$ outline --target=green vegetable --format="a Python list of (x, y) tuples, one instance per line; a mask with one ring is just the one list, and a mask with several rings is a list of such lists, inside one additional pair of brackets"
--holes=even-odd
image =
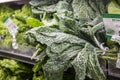
[[(47, 80), (63, 80), (64, 71), (66, 71), (69, 67), (73, 66), (75, 70), (76, 76), (76, 80), (84, 80), (86, 75), (93, 79), (98, 80), (105, 80), (105, 77), (103, 72), (100, 67), (97, 57), (97, 50), (99, 50), (94, 47), (99, 47), (94, 38), (94, 36), (97, 38), (99, 43), (106, 42), (105, 33), (103, 23), (99, 23), (102, 21), (96, 20), (92, 22), (91, 22), (93, 19), (105, 12), (106, 8), (102, 1), (104, 1), (103, 0), (98, 3), (96, 0), (87, 0), (89, 1), (81, 0), (67, 0), (63, 1), (55, 0), (42, 0), (44, 1), (36, 0), (31, 0), (30, 3), (32, 6), (32, 13), (31, 10), (30, 5), (25, 5), (20, 9), (13, 11), (12, 10), (9, 14), (10, 17), (12, 11), (15, 16), (16, 17), (12, 18), (14, 22), (18, 25), (19, 29), (19, 33), (17, 35), (17, 39), (19, 44), (26, 45), (24, 38), (23, 40), (24, 34), (27, 30), (26, 37), (26, 41), (33, 46), (39, 45), (43, 44), (43, 48), (39, 47), (37, 49), (37, 53), (32, 56), (40, 58), (41, 62), (38, 62), (33, 68), (34, 75), (33, 76), (33, 80), (44, 80), (43, 75), (43, 73), (39, 70), (43, 69), (44, 75), (46, 79)], [(18, 65), (14, 61), (10, 61), (16, 64), (10, 64), (7, 59), (7, 64), (5, 65), (4, 66), (2, 62), (0, 65), (3, 70), (0, 70), (2, 72), (8, 72), (13, 73), (13, 77), (9, 76), (9, 77), (0, 79), (9, 79), (14, 80), (19, 80), (20, 77), (21, 79), (21, 73), (30, 74), (26, 72), (31, 72), (31, 69), (30, 71), (26, 69), (20, 67), (21, 65), (16, 66)], [(7, 31), (4, 32), (4, 27), (0, 28), (2, 30), (1, 34), (7, 38), (6, 35), (9, 38)], [(38, 14), (34, 16), (38, 18), (36, 20), (33, 15), (33, 14), (30, 13)], [(4, 77), (6, 77), (6, 75), (0, 74)], [(15, 66), (7, 66), (9, 65), (17, 65)], [(10, 38), (7, 43), (10, 44), (9, 42)], [(45, 54), (41, 53), (45, 51)], [(2, 17), (6, 16), (6, 14), (3, 16)], [(38, 26), (42, 26), (43, 27), (38, 27)], [(89, 22), (90, 20), (91, 24)], [(17, 69), (20, 68), (20, 70)], [(84, 24), (81, 23), (86, 23)], [(37, 27), (35, 28), (32, 27)]]
[(42, 72), (39, 71), (38, 74), (39, 72), (39, 77), (37, 73), (36, 72), (33, 76), (33, 79), (31, 80), (45, 80)]
[(0, 80), (24, 80), (32, 78), (31, 77), (27, 75), (31, 75), (32, 73), (31, 69), (30, 68), (30, 67), (24, 65), (24, 64), (17, 62), (13, 60), (7, 59), (2, 59), (4, 60), (0, 60)]
[(0, 7), (0, 28), (1, 32), (0, 30), (0, 35), (4, 37), (4, 39), (7, 35), (9, 37), (10, 36), (8, 31), (6, 27), (4, 25), (2, 21), (5, 16), (11, 16), (12, 12), (13, 14), (13, 9), (8, 6), (10, 5), (1, 4)]
[(43, 26), (44, 24), (45, 23), (38, 21), (40, 20), (35, 19), (35, 18), (30, 17), (26, 19), (26, 23), (30, 26), (34, 27)]
[[(19, 23), (22, 22), (20, 23), (25, 25), (26, 24), (29, 26), (34, 27), (43, 26), (45, 24), (43, 22), (39, 21), (39, 20), (32, 17), (26, 17), (17, 15), (19, 16), (15, 16), (15, 15), (13, 16), (19, 21), (21, 21), (17, 23), (21, 24)], [(15, 22), (17, 22), (16, 20)], [(23, 25), (22, 27), (24, 27)], [(20, 26), (21, 28), (21, 25)]]
[(108, 13), (111, 14), (120, 14), (120, 4), (118, 0), (112, 0), (108, 5)]
[(106, 36), (105, 38), (106, 34), (106, 31), (105, 31), (103, 22), (99, 23), (97, 25), (93, 26), (92, 31), (95, 35), (97, 39), (98, 39), (100, 43), (106, 43), (107, 41)]
[(47, 61), (48, 57), (46, 55), (43, 60), (35, 64), (36, 65), (32, 68), (35, 73), (39, 71), (40, 71), (40, 70), (42, 67)]
[[(24, 34), (23, 33), (28, 30), (32, 28), (33, 27), (28, 26), (23, 20), (22, 22), (23, 18), (23, 17), (32, 15), (31, 10), (31, 8), (29, 4), (25, 4), (22, 8), (23, 9), (19, 9), (15, 10), (10, 7), (9, 4), (1, 4), (0, 7), (0, 28), (1, 32), (0, 30), (0, 35), (5, 39), (1, 40), (0, 39), (1, 47), (6, 48), (10, 48), (12, 43), (12, 38), (8, 30), (5, 26), (2, 21), (5, 16), (7, 16), (11, 18), (16, 25), (17, 23), (18, 28), (19, 27), (18, 31), (19, 33), (17, 35), (17, 40), (20, 45), (26, 45), (25, 41), (23, 40), (24, 38)], [(18, 17), (17, 18), (13, 18), (12, 14), (13, 15)], [(20, 38), (22, 39), (19, 39)]]
[[(45, 27), (42, 27), (34, 28), (30, 30), (26, 33), (26, 36), (27, 42), (33, 43), (32, 44), (36, 42), (36, 43), (46, 45), (45, 50), (46, 54), (44, 55), (48, 56), (48, 59), (46, 63), (44, 64), (40, 64), (42, 63), (37, 64), (34, 69), (35, 71), (40, 70), (41, 67), (41, 65), (44, 72), (44, 75), (47, 80), (63, 80), (63, 75), (65, 70), (66, 71), (71, 65), (74, 67), (76, 75), (76, 80), (84, 80), (86, 75), (96, 80), (105, 80), (105, 77), (103, 72), (100, 67), (99, 63), (97, 59), (97, 51), (95, 51), (96, 48), (94, 47), (99, 47), (99, 46), (95, 40), (94, 36), (96, 36), (98, 38), (98, 42), (101, 43), (106, 41), (105, 32), (103, 24), (101, 19), (99, 21), (99, 18), (91, 22), (93, 19), (105, 12), (106, 9), (105, 6), (102, 1), (99, 3), (95, 1), (94, 3), (92, 0), (87, 1), (81, 0), (74, 0), (69, 3), (68, 0), (64, 1), (58, 1), (58, 3), (50, 5), (46, 5), (46, 3), (43, 4), (37, 0), (33, 0), (29, 3), (33, 6), (32, 12), (35, 14), (40, 15), (40, 20), (45, 23)], [(60, 30), (58, 30), (54, 28), (48, 28), (51, 26), (47, 26), (53, 21), (51, 20), (56, 19), (56, 23), (59, 27)], [(91, 73), (97, 76), (95, 78), (93, 75), (89, 75), (87, 74), (91, 74)], [(38, 53), (39, 55), (37, 56), (41, 56), (42, 54), (43, 53)], [(88, 67), (89, 69), (88, 73), (86, 73)], [(51, 9), (50, 8), (51, 6), (55, 8)], [(96, 60), (95, 65), (93, 60)], [(90, 61), (91, 64), (87, 65)], [(46, 11), (48, 8), (48, 12)], [(91, 23), (87, 22), (90, 21)], [(89, 42), (90, 44), (86, 43)], [(42, 7), (39, 6), (42, 5)], [(81, 23), (86, 23), (84, 24)], [(90, 45), (92, 44), (93, 46)], [(90, 57), (93, 56), (92, 58)], [(56, 5), (56, 9), (55, 7)], [(55, 19), (54, 17), (55, 15)], [(97, 67), (96, 65), (97, 63)]]
[(95, 54), (97, 54), (96, 51), (98, 49), (94, 49), (92, 46), (88, 46), (87, 44), (88, 49), (87, 47), (88, 51), (89, 49), (88, 53), (90, 53), (88, 57), (88, 61), (89, 60), (87, 64), (89, 67), (87, 68), (88, 70), (88, 75), (92, 75), (90, 76), (95, 80), (106, 80), (105, 76), (101, 68), (100, 67), (100, 66), (97, 55)]
[(15, 10), (14, 12), (16, 16), (31, 16), (32, 15), (31, 10), (31, 6), (28, 4), (24, 4), (26, 5), (23, 5), (21, 9)]
[(86, 23), (92, 26), (94, 26), (102, 22), (103, 20), (102, 16), (100, 16), (96, 17), (93, 21)]
[[(86, 75), (87, 75), (86, 71), (90, 66), (90, 71), (88, 72), (89, 74), (93, 73), (98, 76), (94, 77), (95, 76), (91, 75), (93, 79), (97, 80), (105, 80), (105, 77), (103, 71), (102, 71), (98, 62), (98, 61), (96, 61), (96, 64), (94, 64), (94, 61), (95, 60), (97, 60), (97, 58), (98, 57), (92, 57), (93, 60), (90, 60), (92, 59), (88, 57), (91, 56), (97, 56), (96, 50), (95, 52), (94, 49), (96, 48), (90, 45), (86, 44), (86, 46), (84, 46), (86, 42), (78, 37), (71, 34), (69, 34), (57, 31), (56, 33), (56, 29), (45, 27), (39, 27), (31, 30), (26, 33), (26, 37), (29, 41), (32, 37), (33, 38), (37, 41), (34, 41), (43, 44), (45, 44), (47, 46), (46, 49), (46, 56), (50, 57), (49, 58), (46, 63), (42, 66), (44, 73), (46, 79), (49, 80), (63, 80), (63, 75), (64, 71), (66, 71), (70, 66), (71, 68), (71, 64), (73, 65), (76, 72), (76, 80), (84, 80)], [(39, 71), (39, 67), (34, 69)], [(87, 65), (90, 61), (92, 64)], [(59, 77), (58, 79), (56, 78)], [(49, 33), (48, 31), (49, 29)], [(95, 65), (97, 64), (97, 66)], [(39, 66), (38, 64), (37, 66)], [(41, 67), (41, 64), (40, 65)]]
[(82, 0), (73, 0), (72, 4), (74, 12), (74, 17), (84, 23), (87, 22), (91, 21), (96, 17), (102, 14), (103, 13), (105, 13), (106, 9), (106, 5), (104, 5), (104, 2), (106, 1), (102, 0), (97, 0), (99, 1), (93, 0), (86, 0), (88, 1)]

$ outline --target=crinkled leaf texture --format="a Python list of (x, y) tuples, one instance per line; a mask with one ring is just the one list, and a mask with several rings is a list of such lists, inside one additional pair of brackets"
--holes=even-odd
[[(104, 74), (100, 67), (100, 66), (98, 62), (97, 58), (97, 54), (96, 54), (93, 46), (89, 44), (89, 45), (85, 43), (88, 43), (84, 41), (84, 40), (70, 34), (64, 33), (59, 31), (59, 30), (51, 28), (45, 27), (38, 27), (40, 28), (35, 28), (27, 32), (26, 35), (29, 41), (31, 37), (32, 38), (35, 38), (36, 41), (40, 43), (45, 44), (47, 46), (46, 49), (46, 53), (49, 58), (46, 64), (42, 66), (46, 80), (63, 80), (63, 75), (64, 71), (66, 71), (71, 65), (75, 68), (76, 76), (76, 80), (84, 80), (86, 75), (87, 75), (86, 73), (87, 69), (89, 69), (88, 72), (90, 74), (92, 73), (91, 77), (95, 79), (96, 80), (105, 80)], [(93, 61), (96, 60), (97, 60), (97, 61)], [(94, 77), (95, 76), (97, 77)]]
[(89, 44), (86, 44), (86, 52), (88, 55), (87, 68), (88, 71), (87, 72), (90, 76), (91, 74), (91, 77), (95, 80), (106, 80), (105, 76), (102, 69), (101, 69), (98, 59), (97, 55), (97, 51), (98, 49)]

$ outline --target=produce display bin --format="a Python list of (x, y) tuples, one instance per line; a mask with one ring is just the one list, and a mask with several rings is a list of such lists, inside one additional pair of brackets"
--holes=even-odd
[[(18, 49), (13, 49), (11, 45), (10, 45), (6, 48), (1, 45), (0, 48), (0, 57), (5, 58), (11, 59), (24, 63), (32, 65), (35, 65), (40, 59), (38, 55), (38, 57), (34, 57), (32, 60), (31, 58), (36, 51), (37, 50), (36, 48), (32, 46), (33, 47), (29, 46), (21, 46), (20, 44)], [(106, 59), (99, 57), (98, 60), (99, 58), (99, 62), (102, 69), (104, 73), (107, 78), (107, 80), (120, 80), (120, 69), (118, 68), (116, 68), (116, 60), (108, 59)], [(0, 3), (5, 4), (3, 3), (7, 4), (5, 3), (11, 4), (11, 7), (15, 8), (19, 8), (20, 7), (24, 4), (29, 2), (31, 0), (10, 0), (12, 1), (0, 2)], [(69, 73), (73, 76), (75, 77), (75, 72), (74, 70), (70, 68), (65, 74)], [(103, 1), (105, 4), (106, 6), (106, 2), (107, 3), (111, 0), (103, 0)], [(101, 2), (101, 0), (93, 0), (93, 2)], [(0, 40), (3, 40), (1, 34), (0, 36)], [(41, 9), (39, 6), (38, 10), (42, 10)], [(89, 79), (84, 79), (87, 80), (91, 80)], [(40, 17), (42, 16), (40, 15), (39, 15)], [(37, 12), (40, 13), (39, 11)], [(43, 0), (39, 0), (41, 1)], [(44, 15), (46, 15), (45, 13)], [(14, 7), (15, 6), (17, 7)], [(33, 9), (33, 6), (32, 7)], [(76, 20), (77, 22), (77, 19)], [(85, 25), (86, 27), (86, 24)]]
[(34, 65), (38, 60), (37, 58), (31, 59), (32, 56), (35, 51), (35, 49), (29, 49), (31, 48), (27, 49), (23, 52), (16, 50), (10, 50), (0, 49), (0, 56), (6, 58), (10, 58), (21, 62)]

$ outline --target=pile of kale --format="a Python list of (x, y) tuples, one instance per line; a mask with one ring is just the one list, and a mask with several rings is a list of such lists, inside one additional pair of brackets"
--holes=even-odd
[[(33, 55), (31, 59), (35, 57), (39, 57), (39, 61), (32, 69), (27, 66), (27, 67), (20, 63), (13, 60), (0, 60), (0, 79), (3, 80), (24, 80), (23, 77), (27, 80), (60, 80), (85, 80), (86, 76), (92, 79), (97, 80), (106, 80), (106, 78), (101, 68), (99, 63), (98, 58), (103, 52), (103, 54), (116, 53), (118, 49), (117, 48), (117, 43), (113, 42), (112, 42), (106, 38), (106, 32), (102, 19), (101, 15), (107, 12), (106, 6), (107, 4), (110, 0), (31, 0), (29, 5), (25, 5), (22, 9), (14, 10), (13, 11), (10, 7), (9, 14), (5, 11), (8, 16), (12, 18), (13, 21), (17, 24), (19, 28), (18, 30), (19, 32), (17, 38), (19, 44), (30, 46), (28, 44), (33, 45), (31, 46), (36, 46), (37, 50)], [(7, 34), (9, 32), (4, 28), (3, 22), (0, 26), (1, 30), (0, 35), (4, 35), (5, 34), (5, 38), (3, 42), (0, 43), (6, 42), (11, 45), (11, 36)], [(66, 71), (70, 68), (74, 68), (75, 72), (74, 74), (76, 79), (72, 79), (74, 78), (74, 76), (65, 75), (64, 76), (65, 72)], [(0, 21), (5, 14), (1, 13), (0, 13), (2, 16), (0, 16)], [(25, 38), (26, 40), (23, 39), (25, 33)], [(4, 12), (4, 8), (1, 12)], [(107, 57), (105, 56), (101, 55), (103, 56), (101, 57)], [(24, 77), (26, 76), (24, 75), (30, 75), (28, 76)], [(9, 64), (10, 66), (7, 65)]]
[[(33, 0), (29, 2), (32, 7), (32, 12), (34, 13), (35, 17), (39, 19), (40, 21), (44, 23), (44, 26), (40, 26), (36, 28), (34, 28), (26, 32), (26, 39), (29, 44), (37, 43), (37, 52), (32, 56), (35, 57), (39, 57), (40, 61), (35, 67), (34, 65), (34, 71), (38, 71), (42, 68), (46, 80), (63, 80), (64, 72), (65, 71), (71, 67), (73, 67), (75, 71), (75, 80), (84, 80), (86, 76), (92, 79), (97, 80), (106, 80), (106, 78), (100, 66), (98, 59), (98, 55), (103, 54), (101, 53), (105, 54), (107, 52), (111, 52), (108, 50), (112, 48), (111, 43), (110, 41), (108, 44), (108, 40), (106, 37), (106, 33), (104, 25), (102, 19), (101, 15), (106, 12), (106, 5), (109, 0), (105, 1), (97, 0)], [(115, 51), (117, 52), (117, 48)]]

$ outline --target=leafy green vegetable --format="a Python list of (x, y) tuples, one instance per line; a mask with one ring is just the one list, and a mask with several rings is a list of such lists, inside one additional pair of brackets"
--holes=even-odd
[(88, 1), (84, 0), (73, 0), (72, 4), (74, 12), (74, 16), (75, 18), (80, 20), (80, 21), (84, 23), (87, 22), (91, 21), (96, 17), (102, 14), (103, 13), (105, 13), (106, 9), (106, 5), (104, 5), (104, 0), (97, 0), (99, 1), (93, 0), (86, 0)]
[(111, 1), (108, 5), (108, 13), (111, 14), (120, 14), (120, 4), (119, 0), (111, 0)]
[(86, 66), (88, 59), (88, 55), (86, 51), (86, 48), (83, 48), (78, 54), (76, 58), (73, 60), (72, 64), (75, 70), (76, 74), (76, 80), (84, 80), (86, 75), (86, 71), (87, 65)]
[(53, 15), (53, 19), (50, 19), (49, 15), (47, 14), (49, 13), (44, 13), (42, 21), (44, 24), (44, 26), (46, 26), (54, 28), (58, 28), (58, 17), (55, 15)]
[(44, 60), (41, 61), (35, 64), (35, 66), (31, 69), (33, 69), (33, 73), (34, 71), (35, 73), (39, 71), (40, 71), (40, 70), (42, 67), (47, 61), (48, 57), (46, 56), (45, 55)]
[(90, 76), (91, 74), (91, 78), (95, 80), (106, 80), (105, 76), (101, 68), (100, 67), (100, 66), (97, 55), (96, 50), (98, 49), (94, 49), (94, 47), (87, 45), (88, 49), (87, 47), (89, 55), (88, 56), (88, 60), (87, 65), (90, 67), (86, 68), (89, 70), (87, 71)]
[[(105, 78), (104, 74), (99, 66), (100, 66), (98, 62), (96, 62), (97, 65), (94, 69), (95, 64), (93, 64), (94, 62), (88, 57), (91, 55), (95, 55), (97, 56), (96, 52), (90, 50), (94, 50), (96, 48), (90, 46), (89, 48), (87, 43), (86, 46), (84, 46), (86, 42), (83, 40), (73, 35), (64, 33), (59, 31), (56, 32), (56, 30), (51, 28), (45, 27), (38, 27), (40, 28), (35, 28), (31, 30), (26, 33), (26, 37), (29, 41), (32, 37), (33, 38), (37, 41), (36, 42), (47, 45), (46, 50), (46, 54), (49, 58), (46, 63), (42, 66), (44, 73), (46, 79), (49, 80), (55, 80), (57, 79), (55, 78), (60, 77), (57, 80), (63, 80), (63, 75), (64, 71), (66, 71), (70, 66), (71, 68), (71, 63), (74, 67), (76, 72), (76, 80), (84, 80), (86, 75), (87, 75), (86, 72), (87, 68), (89, 68), (91, 66), (93, 70), (92, 70), (90, 70), (90, 73), (93, 71), (92, 73), (94, 73), (101, 74), (98, 76), (96, 76), (96, 78), (105, 80)], [(87, 66), (87, 62), (89, 62), (89, 61), (92, 62), (93, 63)], [(93, 59), (96, 59), (96, 57), (93, 57)], [(92, 78), (96, 79), (92, 76)], [(47, 31), (48, 29), (49, 31), (49, 32)], [(98, 71), (100, 72), (97, 72)]]
[[(2, 21), (2, 19), (6, 16), (10, 17), (13, 21), (16, 25), (17, 23), (18, 29), (18, 33), (16, 39), (17, 37), (17, 41), (19, 45), (25, 45), (23, 46), (28, 45), (24, 39), (24, 32), (32, 28), (33, 27), (35, 26), (33, 25), (31, 26), (30, 24), (29, 26), (30, 22), (29, 20), (27, 21), (28, 23), (27, 25), (26, 22), (25, 18), (31, 16), (32, 16), (31, 10), (31, 6), (28, 4), (23, 5), (21, 9), (19, 9), (15, 10), (10, 7), (9, 4), (3, 4), (1, 5), (0, 6), (0, 31), (1, 29), (0, 34), (3, 38), (3, 40), (0, 40), (1, 45), (1, 49), (2, 47), (5, 48), (10, 48), (12, 43), (12, 38), (8, 30), (4, 25)], [(38, 23), (41, 25), (38, 19), (37, 24), (38, 26)], [(36, 20), (35, 19), (31, 20), (36, 22)], [(33, 22), (32, 22), (32, 23), (36, 24)]]
[(31, 80), (45, 80), (43, 76), (43, 73), (39, 71), (38, 74), (39, 72), (39, 77), (37, 73), (36, 72), (33, 76), (33, 79)]
[(26, 23), (30, 26), (34, 27), (43, 26), (44, 24), (45, 23), (38, 21), (40, 20), (35, 19), (35, 18), (30, 17), (26, 19)]
[(7, 29), (4, 25), (2, 21), (5, 16), (9, 16), (10, 17), (13, 13), (13, 9), (8, 6), (10, 5), (2, 4), (0, 6), (0, 35), (4, 38), (4, 42), (3, 40), (0, 40), (1, 45), (7, 48), (10, 46), (7, 46), (11, 44), (11, 37), (8, 30)]
[[(40, 70), (41, 66), (44, 72), (44, 75), (47, 80), (63, 80), (63, 75), (65, 70), (66, 71), (71, 65), (74, 67), (76, 74), (76, 80), (84, 80), (86, 75), (93, 79), (97, 80), (105, 80), (105, 77), (103, 72), (100, 67), (99, 63), (97, 59), (97, 52), (95, 47), (99, 47), (101, 50), (100, 44), (104, 42), (105, 44), (106, 42), (105, 32), (101, 17), (96, 17), (102, 14), (106, 10), (105, 6), (102, 1), (100, 1), (100, 5), (98, 2), (90, 0), (87, 1), (83, 0), (70, 0), (70, 2), (67, 0), (63, 1), (59, 1), (54, 4), (52, 4), (46, 5), (45, 1), (33, 0), (29, 3), (33, 6), (32, 12), (35, 14), (40, 15), (40, 20), (44, 22), (45, 26), (43, 27), (34, 28), (30, 30), (26, 33), (26, 37), (27, 41), (28, 42), (33, 44), (34, 43), (46, 45), (45, 50), (46, 54), (44, 55), (48, 56), (48, 60), (45, 64), (41, 64), (41, 62), (37, 65), (36, 65), (34, 69), (35, 71)], [(59, 26), (58, 30), (54, 28), (49, 28), (51, 23), (55, 18), (57, 23), (57, 26)], [(97, 76), (95, 77), (92, 75), (90, 75), (91, 73), (95, 75)], [(40, 52), (38, 56), (39, 56), (43, 55)], [(92, 21), (95, 17), (96, 18), (96, 20)], [(86, 43), (89, 42), (90, 44)], [(53, 7), (53, 9), (50, 8)], [(45, 3), (40, 3), (43, 2)], [(84, 23), (86, 24), (81, 24)]]
[(24, 4), (26, 5), (23, 5), (21, 9), (15, 10), (14, 14), (15, 12), (15, 15), (20, 16), (31, 16), (32, 15), (31, 10), (31, 6), (28, 4)]
[[(96, 0), (87, 0), (89, 1), (83, 0), (66, 0), (62, 1), (56, 0), (31, 0), (30, 3), (32, 5), (32, 9), (31, 11), (30, 5), (27, 4), (22, 7), (22, 9), (14, 10), (9, 12), (9, 18), (10, 16), (11, 18), (11, 12), (14, 12), (14, 18), (12, 17), (13, 21), (17, 24), (19, 28), (19, 32), (17, 35), (17, 39), (19, 44), (26, 45), (24, 38), (24, 34), (27, 30), (32, 29), (26, 33), (26, 41), (30, 44), (34, 46), (43, 44), (41, 45), (44, 47), (38, 47), (37, 53), (32, 57), (39, 57), (41, 61), (36, 64), (33, 68), (33, 72), (35, 73), (33, 76), (33, 80), (44, 80), (43, 75), (43, 73), (39, 70), (43, 69), (44, 75), (47, 80), (63, 80), (63, 75), (65, 70), (66, 71), (69, 67), (73, 66), (75, 70), (76, 76), (76, 80), (84, 80), (86, 75), (87, 76), (96, 80), (105, 80), (105, 77), (103, 72), (100, 67), (99, 63), (97, 59), (97, 51), (95, 47), (99, 47), (100, 48), (95, 39), (95, 36), (98, 40), (98, 43), (101, 43), (106, 42), (105, 33), (103, 23), (100, 23), (102, 19), (98, 19), (92, 22), (91, 21), (98, 16), (102, 14), (106, 10), (105, 6), (102, 1), (104, 1), (103, 0), (98, 3)], [(11, 80), (19, 80), (20, 77), (21, 79), (21, 75), (17, 75), (23, 73), (28, 74), (26, 72), (26, 68), (24, 73), (24, 69), (20, 67), (21, 65), (18, 66), (15, 64), (11, 64), (16, 66), (8, 66), (8, 64), (11, 65), (7, 60), (6, 62), (8, 62), (5, 66), (1, 64), (1, 69), (5, 68), (5, 70), (0, 70), (2, 72), (8, 72), (13, 73), (12, 78), (10, 74), (10, 76), (6, 78), (7, 79), (10, 77)], [(7, 38), (11, 38), (10, 35), (8, 37), (8, 33), (6, 33), (5, 29), (0, 27), (1, 31), (2, 30), (1, 34)], [(8, 14), (8, 13), (5, 12), (6, 14), (0, 17), (1, 19)], [(2, 75), (6, 77), (7, 74), (0, 74)], [(37, 15), (35, 15), (31, 14), (32, 12)], [(33, 18), (34, 16), (38, 18), (37, 19)], [(8, 40), (8, 45), (10, 39), (5, 39)], [(4, 80), (5, 78), (0, 78)], [(86, 43), (89, 42), (90, 44)], [(20, 68), (20, 70), (17, 69)], [(84, 24), (81, 23), (86, 23)], [(37, 26), (42, 26), (40, 27)], [(35, 28), (32, 27), (37, 27)]]
[(27, 75), (32, 75), (32, 71), (31, 71), (30, 67), (24, 65), (24, 64), (17, 62), (13, 60), (7, 59), (2, 59), (4, 60), (0, 60), (0, 80), (24, 80), (32, 78), (31, 77)]

